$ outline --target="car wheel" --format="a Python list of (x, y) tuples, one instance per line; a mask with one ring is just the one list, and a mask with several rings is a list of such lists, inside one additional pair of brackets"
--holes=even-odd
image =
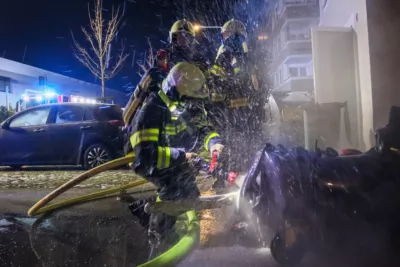
[(92, 145), (86, 149), (85, 154), (84, 152), (83, 163), (84, 167), (89, 169), (94, 168), (107, 162), (111, 160), (112, 158), (110, 150), (102, 144), (94, 144)]
[(306, 249), (305, 238), (301, 235), (297, 236), (295, 241), (293, 245), (287, 246), (285, 238), (285, 232), (278, 232), (271, 241), (270, 248), (271, 254), (275, 261), (281, 265), (285, 267), (290, 266), (296, 266), (300, 263), (304, 256)]

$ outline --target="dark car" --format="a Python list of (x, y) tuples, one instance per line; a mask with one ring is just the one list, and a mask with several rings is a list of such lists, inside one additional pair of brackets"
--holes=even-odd
[(9, 118), (1, 124), (0, 135), (0, 165), (18, 168), (24, 165), (82, 165), (87, 168), (92, 168), (122, 155), (123, 151), (123, 138), (121, 129), (123, 125), (121, 108), (117, 105), (103, 104), (62, 103), (37, 106), (23, 111)]

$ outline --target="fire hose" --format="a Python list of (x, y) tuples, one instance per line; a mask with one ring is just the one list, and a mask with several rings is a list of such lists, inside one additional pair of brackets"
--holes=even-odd
[[(104, 197), (127, 189), (136, 187), (147, 183), (145, 179), (126, 184), (122, 186), (104, 190), (97, 192), (65, 200), (46, 206), (50, 202), (76, 185), (102, 172), (116, 168), (121, 166), (125, 166), (134, 160), (134, 156), (127, 156), (108, 162), (85, 172), (70, 180), (53, 191), (40, 200), (28, 210), (28, 216), (34, 216), (72, 205), (86, 202)], [(141, 267), (164, 266), (172, 266), (184, 258), (193, 248), (198, 243), (200, 236), (200, 230), (199, 221), (196, 214), (192, 209), (184, 214), (187, 226), (186, 234), (171, 248), (157, 257), (138, 266)]]

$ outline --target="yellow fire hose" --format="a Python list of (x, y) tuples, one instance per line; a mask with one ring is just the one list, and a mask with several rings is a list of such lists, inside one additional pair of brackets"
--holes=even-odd
[[(126, 165), (133, 161), (134, 157), (132, 156), (126, 156), (121, 158), (111, 161), (89, 170), (85, 172), (70, 180), (56, 189), (40, 200), (33, 206), (31, 208), (28, 212), (28, 216), (32, 216), (37, 215), (44, 212), (37, 213), (40, 209), (48, 203), (60, 195), (73, 187), (78, 184), (102, 172)], [(105, 193), (95, 196), (98, 197), (109, 194), (105, 189)], [(62, 203), (69, 201), (68, 200), (61, 202), (57, 203), (59, 207), (64, 205)], [(82, 201), (87, 200), (86, 196), (84, 196)], [(135, 183), (131, 187), (137, 186)], [(47, 211), (51, 211), (48, 208)]]
[[(145, 184), (148, 181), (144, 180), (135, 181), (122, 186), (104, 190), (81, 196), (65, 200), (46, 206), (45, 205), (78, 184), (102, 172), (126, 165), (134, 161), (134, 156), (129, 155), (124, 157), (108, 162), (85, 172), (70, 180), (53, 191), (40, 200), (33, 206), (29, 209), (28, 214), (30, 216), (38, 215), (71, 205), (85, 202), (103, 197), (124, 190)], [(189, 211), (185, 213), (187, 221), (187, 232), (181, 239), (181, 240), (170, 249), (152, 260), (142, 264), (138, 267), (172, 266), (185, 257), (199, 241), (200, 233), (199, 221), (195, 212), (193, 211)]]

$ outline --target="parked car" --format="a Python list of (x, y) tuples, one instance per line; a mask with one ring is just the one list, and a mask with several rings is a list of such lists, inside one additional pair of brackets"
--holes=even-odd
[(1, 124), (0, 135), (0, 165), (18, 168), (24, 165), (81, 165), (87, 168), (92, 168), (123, 155), (123, 135), (121, 130), (123, 125), (122, 110), (118, 105), (102, 104), (68, 103), (58, 103), (38, 106), (24, 110), (9, 118)]

